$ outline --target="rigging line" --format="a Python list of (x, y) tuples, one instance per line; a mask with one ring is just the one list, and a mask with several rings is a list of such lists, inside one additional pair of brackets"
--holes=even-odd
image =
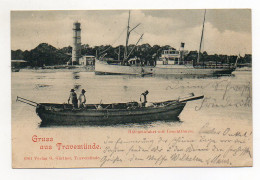
[(145, 34), (140, 34), (140, 36), (142, 36), (140, 40), (140, 37), (138, 42), (135, 46), (134, 44), (134, 48), (133, 46), (132, 49), (129, 51), (131, 51), (135, 48), (136, 48), (137, 45), (138, 44), (143, 41), (143, 35)]
[(125, 32), (126, 28), (124, 29), (123, 30), (118, 37), (114, 42), (114, 43), (111, 44), (113, 45), (120, 39), (124, 32)]
[(143, 33), (137, 42), (128, 55), (126, 59), (128, 59), (132, 52), (140, 41), (141, 41), (144, 34)]
[[(124, 29), (123, 30), (118, 37), (111, 45), (112, 46), (119, 40), (124, 32), (125, 32), (126, 28)], [(101, 52), (100, 54), (104, 53), (105, 52), (112, 47), (108, 47), (108, 48)]]
[(132, 31), (141, 36), (142, 34), (134, 30)]

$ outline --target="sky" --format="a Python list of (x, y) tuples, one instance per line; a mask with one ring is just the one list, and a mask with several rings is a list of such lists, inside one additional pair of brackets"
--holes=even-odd
[[(80, 11), (11, 11), (11, 50), (31, 50), (41, 43), (47, 43), (57, 48), (61, 48), (67, 46), (72, 46), (73, 26), (73, 22), (77, 21), (81, 23), (81, 40), (82, 44), (89, 44), (90, 46), (101, 45), (109, 45), (116, 46), (125, 43), (128, 14), (128, 10), (96, 10)], [(131, 10), (130, 27), (133, 27), (139, 23), (142, 24), (131, 33), (130, 39), (130, 43), (135, 44), (142, 33), (144, 33), (143, 39), (140, 42), (140, 44), (148, 43), (151, 45), (170, 45), (175, 48), (179, 48), (181, 42), (185, 42), (185, 50), (198, 50), (200, 41), (203, 21), (204, 9), (198, 9), (196, 10)], [(206, 15), (204, 35), (202, 47), (202, 51), (206, 51), (210, 54), (216, 54), (241, 55), (251, 53), (252, 49), (251, 9), (207, 9)]]

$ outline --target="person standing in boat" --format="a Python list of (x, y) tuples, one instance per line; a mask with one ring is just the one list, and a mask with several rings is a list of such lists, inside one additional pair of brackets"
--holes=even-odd
[(78, 108), (78, 103), (77, 94), (76, 94), (74, 89), (71, 89), (70, 94), (68, 101), (68, 105), (70, 101), (71, 100), (73, 107), (74, 108)]
[(142, 106), (143, 107), (145, 107), (147, 102), (147, 96), (149, 93), (149, 92), (147, 89), (145, 92), (141, 94), (140, 99)]
[(82, 94), (80, 94), (78, 99), (79, 101), (79, 108), (84, 108), (85, 106), (86, 101), (85, 92), (86, 92), (83, 88), (81, 93)]

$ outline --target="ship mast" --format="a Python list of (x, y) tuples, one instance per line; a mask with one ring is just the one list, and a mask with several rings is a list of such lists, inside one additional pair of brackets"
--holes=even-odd
[[(130, 30), (129, 31), (130, 27), (129, 25), (130, 23), (130, 10), (129, 13), (128, 22), (127, 29), (126, 44), (124, 54), (123, 65), (127, 59), (128, 58), (130, 54), (128, 54), (128, 43), (130, 35), (130, 33), (140, 25), (140, 23), (135, 26), (135, 27)], [(140, 38), (138, 42), (139, 42), (141, 38)]]
[(123, 65), (124, 63), (127, 58), (127, 54), (128, 52), (127, 53), (128, 49), (128, 42), (130, 33), (129, 30), (130, 26), (129, 28), (130, 18), (130, 10), (129, 12), (128, 23), (127, 27), (127, 31), (126, 42), (124, 54)]
[(199, 63), (200, 57), (200, 55), (202, 43), (204, 32), (205, 16), (206, 14), (206, 10), (205, 8), (204, 17), (202, 30), (200, 43), (199, 50), (198, 54), (197, 63)]

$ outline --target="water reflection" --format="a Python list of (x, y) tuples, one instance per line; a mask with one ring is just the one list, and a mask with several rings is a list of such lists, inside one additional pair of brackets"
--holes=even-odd
[(36, 84), (34, 89), (37, 89), (38, 91), (38, 89), (51, 87), (51, 85), (43, 84)]
[(81, 85), (77, 84), (74, 85), (74, 90), (76, 90), (80, 89)]
[[(137, 75), (109, 75), (109, 77), (118, 78), (116, 77), (121, 77), (123, 79), (151, 79), (149, 78), (156, 79), (163, 79), (167, 80), (176, 79), (210, 79), (218, 79), (222, 77), (236, 77), (236, 75), (235, 74), (231, 74), (215, 75), (201, 75), (181, 74), (177, 75), (179, 74), (161, 74), (155, 75), (156, 74), (152, 75), (147, 75), (143, 76)], [(106, 75), (96, 75), (96, 77), (102, 77), (106, 76), (107, 77)]]
[(35, 76), (37, 80), (38, 79), (45, 79), (47, 77), (45, 76)]
[(128, 86), (123, 86), (125, 92), (126, 91), (128, 90)]
[(235, 77), (235, 74), (227, 75), (229, 74), (225, 75), (191, 75), (187, 74), (183, 75), (179, 74), (181, 75), (174, 75), (168, 74), (170, 75), (153, 75), (152, 77), (165, 79), (169, 80), (167, 79), (217, 79), (221, 77)]
[(80, 77), (79, 72), (73, 72), (72, 75), (73, 75), (73, 79), (80, 79)]

